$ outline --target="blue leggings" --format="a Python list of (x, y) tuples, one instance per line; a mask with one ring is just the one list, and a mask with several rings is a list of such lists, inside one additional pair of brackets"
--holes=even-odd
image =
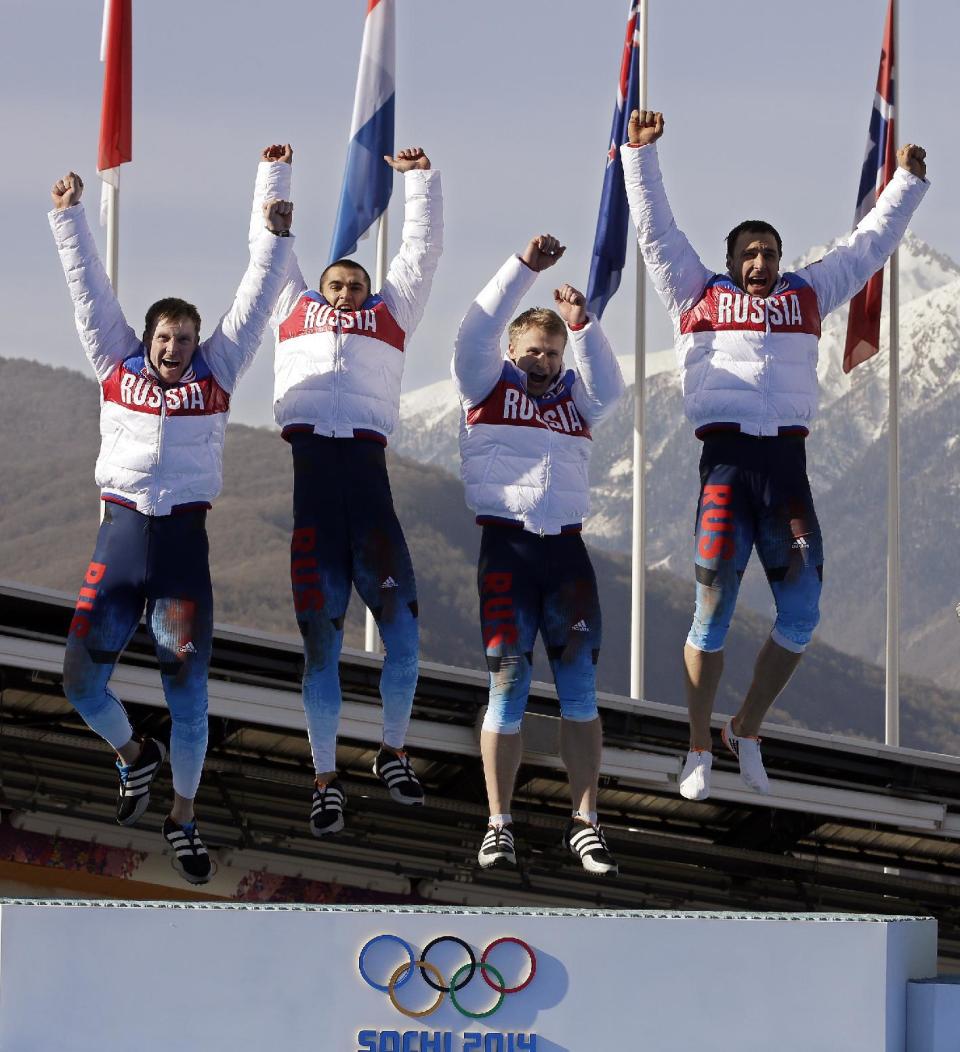
[(602, 627), (595, 574), (580, 533), (540, 537), (525, 530), (501, 526), (483, 526), (478, 571), (482, 635), (490, 676), (489, 704), (482, 728), (505, 734), (519, 733), (531, 683), (533, 650), (538, 633), (542, 635), (557, 690), (562, 718), (585, 723), (599, 717), (596, 698), (595, 669), (601, 643)]
[(159, 663), (164, 692), (171, 717), (170, 756), (174, 789), (182, 798), (193, 799), (200, 781), (207, 744), (207, 679), (212, 643), (213, 611), (204, 510), (162, 517), (150, 517), (122, 505), (106, 503), (94, 554), (86, 573), (68, 635), (63, 673), (64, 693), (91, 729), (116, 749), (128, 743), (134, 733), (124, 707), (107, 685), (118, 659), (133, 634), (146, 606), (146, 619)]
[(823, 564), (822, 538), (807, 477), (804, 438), (798, 434), (757, 438), (735, 432), (709, 435), (705, 439), (700, 463), (701, 489), (697, 515), (695, 569), (697, 585), (696, 611), (687, 642), (703, 652), (722, 650), (734, 611), (741, 579), (755, 546), (773, 592), (777, 615), (771, 638), (783, 648), (799, 654), (806, 648), (818, 623)]
[(383, 706), (383, 742), (396, 749), (404, 747), (418, 675), (419, 640), (416, 583), (408, 548), (393, 506), (383, 446), (373, 440), (331, 438), (296, 432), (289, 435), (294, 461), (294, 529), (291, 544), (291, 577), (296, 618), (304, 641), (303, 699), (315, 770), (320, 773), (336, 770), (336, 738), (342, 702), (338, 663), (343, 640), (343, 626), (353, 585), (375, 618), (385, 653), (380, 689)]

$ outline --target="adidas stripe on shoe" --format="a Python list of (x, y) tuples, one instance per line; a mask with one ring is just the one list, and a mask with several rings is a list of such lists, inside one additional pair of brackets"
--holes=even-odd
[(310, 820), (311, 832), (316, 837), (321, 837), (339, 832), (344, 828), (343, 814), (346, 798), (340, 779), (335, 778), (325, 785), (316, 783), (313, 794)]
[(732, 719), (725, 726), (721, 733), (722, 740), (729, 750), (738, 758), (741, 778), (748, 787), (759, 793), (766, 795), (770, 793), (769, 783), (760, 752), (760, 738), (753, 736), (737, 736), (732, 729)]
[(374, 773), (388, 789), (391, 797), (397, 802), (408, 805), (422, 805), (424, 801), (424, 792), (407, 754), (403, 752), (397, 753), (382, 747), (375, 758), (372, 769)]
[(182, 826), (168, 816), (163, 824), (163, 837), (174, 851), (174, 866), (183, 878), (192, 884), (204, 884), (209, 881), (211, 874), (211, 864), (207, 849), (201, 840), (195, 820)]
[(578, 858), (586, 871), (596, 874), (614, 876), (618, 874), (618, 866), (607, 846), (601, 827), (578, 821), (571, 821), (564, 834), (563, 844), (572, 854)]
[(134, 825), (147, 809), (150, 798), (150, 784), (159, 771), (166, 754), (163, 744), (151, 738), (145, 738), (142, 742), (141, 754), (133, 764), (125, 765), (118, 759), (116, 764), (119, 778), (119, 792), (116, 816), (117, 822), (124, 826)]
[(489, 826), (487, 830), (478, 853), (478, 864), (485, 869), (497, 866), (516, 866), (516, 856), (513, 836), (510, 826)]

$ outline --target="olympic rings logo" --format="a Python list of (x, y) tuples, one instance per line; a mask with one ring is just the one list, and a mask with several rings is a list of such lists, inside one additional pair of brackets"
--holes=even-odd
[[(526, 942), (514, 937), (500, 937), (486, 946), (478, 961), (472, 948), (462, 939), (449, 935), (438, 937), (426, 944), (418, 960), (412, 946), (402, 938), (392, 934), (382, 934), (370, 939), (360, 951), (358, 965), (360, 975), (369, 986), (387, 995), (397, 1011), (410, 1018), (421, 1019), (431, 1015), (439, 1009), (445, 995), (449, 994), (451, 1002), (460, 1014), (472, 1019), (484, 1019), (493, 1015), (502, 1005), (506, 995), (520, 992), (530, 984), (536, 975), (537, 961), (534, 951)], [(523, 981), (512, 987), (507, 987), (503, 974), (487, 960), (492, 951), (503, 944), (515, 944), (525, 951), (529, 959), (529, 971)], [(385, 983), (379, 983), (370, 977), (366, 968), (366, 958), (372, 947), (387, 942), (397, 943), (406, 953), (409, 959), (397, 967)], [(424, 1010), (413, 1010), (401, 1004), (397, 993), (413, 976), (418, 969), (427, 984), (439, 994), (434, 1002)], [(491, 1008), (479, 1012), (470, 1011), (459, 1002), (457, 995), (475, 976), (478, 970), (483, 980), (497, 995), (497, 999)], [(454, 943), (466, 952), (469, 960), (453, 972), (447, 986), (439, 969), (427, 959), (431, 950), (445, 942)]]

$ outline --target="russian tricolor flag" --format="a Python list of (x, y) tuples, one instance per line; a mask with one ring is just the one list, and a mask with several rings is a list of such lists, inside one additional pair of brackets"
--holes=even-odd
[(395, 0), (369, 0), (363, 36), (353, 115), (343, 184), (330, 256), (331, 262), (355, 252), (358, 241), (387, 208), (393, 184), (394, 171), (383, 160), (384, 155), (392, 155), (394, 150), (395, 82)]
[[(894, 0), (889, 1), (875, 98), (869, 128), (867, 149), (863, 165), (854, 225), (858, 224), (874, 206), (880, 193), (894, 175), (897, 166), (894, 133), (895, 93), (894, 17)], [(878, 352), (883, 289), (883, 271), (882, 267), (850, 303), (843, 369), (845, 373)]]
[(588, 311), (599, 318), (608, 303), (619, 287), (625, 262), (629, 214), (619, 147), (628, 140), (627, 127), (631, 111), (639, 107), (639, 74), (637, 56), (639, 41), (638, 20), (641, 0), (631, 0), (619, 74), (617, 97), (612, 127), (586, 297)]
[(119, 166), (132, 159), (132, 0), (104, 0), (104, 8), (100, 58), (104, 65), (103, 93), (97, 168), (104, 185), (101, 206), (101, 222), (106, 223), (106, 186), (119, 186)]

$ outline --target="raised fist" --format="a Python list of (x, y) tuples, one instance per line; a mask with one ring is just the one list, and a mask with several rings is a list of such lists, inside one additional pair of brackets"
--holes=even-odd
[(421, 147), (411, 147), (399, 151), (396, 156), (384, 155), (385, 162), (394, 170), (402, 173), (414, 169), (429, 170), (431, 166), (429, 158)]
[(79, 202), (82, 196), (83, 186), (82, 179), (75, 173), (71, 171), (55, 183), (51, 189), (51, 196), (56, 210), (61, 210), (69, 207)]
[(633, 110), (630, 115), (628, 123), (628, 139), (631, 144), (643, 146), (653, 143), (663, 135), (664, 129), (664, 119), (662, 113), (653, 111), (645, 111)]
[(905, 144), (898, 149), (897, 156), (898, 165), (920, 178), (926, 179), (925, 150), (920, 146), (912, 144)]
[(261, 156), (261, 161), (275, 162), (279, 161), (292, 165), (293, 151), (292, 147), (289, 143), (284, 145), (278, 144), (271, 145), (263, 149)]
[(552, 266), (558, 261), (565, 251), (565, 246), (561, 246), (558, 239), (548, 234), (533, 237), (520, 256), (521, 260), (533, 271), (540, 272)]
[(289, 231), (292, 223), (293, 213), (293, 203), (285, 200), (275, 199), (263, 203), (262, 210), (266, 226), (272, 233), (277, 234), (283, 231)]
[(585, 308), (586, 300), (584, 294), (569, 284), (565, 284), (554, 290), (554, 299), (557, 311), (568, 326), (581, 326), (588, 320)]

